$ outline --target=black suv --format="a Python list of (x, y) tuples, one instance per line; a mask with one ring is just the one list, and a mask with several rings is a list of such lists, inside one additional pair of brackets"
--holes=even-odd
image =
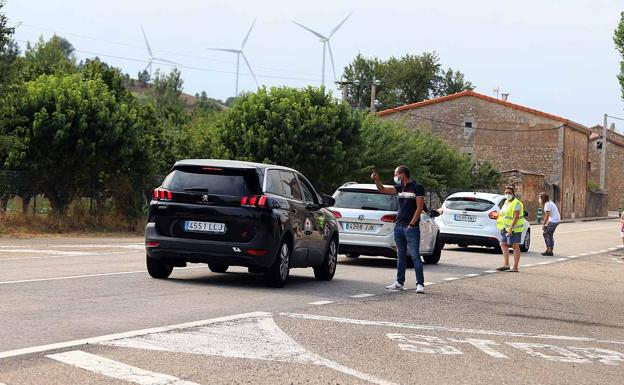
[(208, 264), (211, 271), (223, 273), (232, 265), (248, 267), (250, 272), (263, 274), (268, 285), (281, 288), (287, 281), (290, 268), (313, 267), (317, 280), (332, 280), (336, 269), (338, 245), (338, 225), (331, 212), (326, 209), (336, 203), (332, 197), (318, 195), (308, 180), (296, 170), (280, 166), (227, 160), (198, 160), (178, 160), (160, 187), (154, 190), (145, 232), (147, 272), (154, 278), (168, 278), (174, 267), (185, 266), (187, 262)]

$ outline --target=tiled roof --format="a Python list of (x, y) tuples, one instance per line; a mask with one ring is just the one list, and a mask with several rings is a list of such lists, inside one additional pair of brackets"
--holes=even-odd
[(478, 93), (470, 90), (466, 90), (458, 93), (427, 100), (388, 109), (378, 112), (378, 116), (384, 116), (399, 112), (410, 110), (429, 105), (443, 102), (469, 96), (478, 98), (490, 102), (533, 114), (539, 116), (561, 122), (587, 131), (589, 129), (583, 125), (556, 115), (551, 114), (499, 99)]

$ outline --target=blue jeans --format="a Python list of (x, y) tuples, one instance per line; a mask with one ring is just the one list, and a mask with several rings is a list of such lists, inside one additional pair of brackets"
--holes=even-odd
[(413, 261), (415, 270), (417, 284), (424, 285), (424, 279), (423, 264), (421, 259), (419, 250), (420, 244), (420, 231), (419, 226), (411, 227), (405, 225), (395, 224), (394, 237), (397, 249), (397, 280), (400, 284), (404, 284), (405, 280), (406, 262), (407, 255), (410, 255)]

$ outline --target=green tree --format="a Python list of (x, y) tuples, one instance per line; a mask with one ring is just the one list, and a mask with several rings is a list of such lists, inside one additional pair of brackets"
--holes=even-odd
[(175, 68), (168, 74), (162, 74), (158, 71), (156, 71), (151, 88), (153, 99), (157, 110), (166, 118), (178, 125), (184, 122), (186, 117), (185, 114), (186, 104), (181, 97), (183, 89), (183, 82), (180, 71)]
[(28, 81), (36, 79), (39, 75), (54, 74), (64, 74), (73, 73), (77, 71), (76, 59), (73, 53), (74, 49), (69, 41), (54, 34), (47, 42), (41, 36), (39, 40), (34, 46), (28, 43), (23, 58), (23, 72), (24, 80)]
[(295, 89), (286, 87), (263, 89), (240, 97), (223, 117), (220, 135), (220, 143), (226, 151), (224, 155), (237, 159), (279, 164), (296, 168), (310, 178), (312, 182), (323, 189), (329, 189), (343, 182), (345, 176), (358, 167), (361, 117), (346, 105), (338, 102), (322, 88)]
[(141, 143), (137, 111), (131, 104), (119, 103), (102, 78), (86, 79), (80, 74), (65, 75), (43, 75), (27, 83), (15, 102), (15, 113), (24, 120), (11, 129), (24, 148), (9, 152), (7, 165), (32, 172), (41, 190), (50, 201), (56, 213), (63, 213), (71, 201), (87, 186), (109, 186), (108, 181), (116, 175), (135, 172), (137, 148)]
[(147, 87), (149, 85), (151, 78), (151, 77), (148, 71), (147, 70), (143, 70), (138, 73), (137, 78), (138, 84), (143, 87)]
[(347, 87), (347, 101), (352, 107), (360, 108), (369, 107), (371, 85), (374, 80), (378, 81), (377, 94), (377, 107), (383, 109), (405, 104), (412, 103), (473, 88), (472, 84), (465, 79), (465, 75), (459, 71), (450, 69), (443, 70), (438, 56), (435, 52), (425, 53), (418, 55), (405, 55), (399, 58), (391, 57), (385, 61), (377, 58), (366, 58), (359, 54), (350, 64), (345, 67), (343, 80)]
[(14, 93), (17, 83), (18, 66), (16, 62), (19, 55), (19, 50), (16, 43), (13, 39), (15, 27), (9, 26), (7, 18), (3, 11), (5, 4), (4, 0), (0, 0), (0, 164), (1, 166), (9, 151), (17, 145), (16, 139), (7, 133), (7, 125), (9, 120), (13, 119), (13, 112), (11, 108), (11, 102), (14, 98)]
[(619, 81), (621, 89), (621, 96), (624, 101), (624, 12), (621, 12), (620, 17), (619, 23), (614, 32), (614, 41), (616, 48), (620, 54), (622, 59), (620, 62), (620, 72), (617, 77)]

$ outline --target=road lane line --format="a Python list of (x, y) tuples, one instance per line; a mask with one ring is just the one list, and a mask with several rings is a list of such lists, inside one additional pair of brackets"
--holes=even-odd
[(77, 350), (45, 356), (48, 358), (73, 366), (108, 377), (141, 385), (200, 385), (196, 383), (182, 380), (176, 377), (160, 373), (153, 372), (129, 365), (103, 357)]
[(488, 270), (484, 271), (484, 273), (493, 274), (491, 273), (495, 273), (498, 271), (494, 270)]
[(565, 257), (564, 257), (560, 258), (557, 258), (556, 261), (565, 261), (569, 259)]
[(251, 312), (227, 316), (165, 326), (143, 329), (88, 338), (24, 348), (0, 352), (0, 359), (5, 358), (20, 356), (24, 355), (74, 347), (87, 344), (96, 344), (119, 339), (135, 337), (149, 334), (166, 332), (174, 330), (189, 328), (207, 325), (215, 323), (224, 322), (249, 318), (270, 316), (272, 313), (264, 312)]
[[(43, 278), (8, 281), (0, 281), (0, 285), (4, 285), (24, 283), (37, 282), (53, 281), (74, 279), (96, 277), (106, 276), (123, 275), (135, 274), (142, 273), (147, 273), (147, 270), (136, 270), (134, 271), (113, 272), (105, 273), (101, 273), (81, 275), (72, 276), (56, 277)], [(190, 266), (192, 267), (175, 268), (175, 270), (184, 270), (206, 268), (206, 266)]]
[(534, 264), (523, 264), (525, 265), (521, 265), (521, 267), (532, 267), (536, 265)]
[(583, 253), (578, 256), (586, 256), (590, 254), (587, 253)]
[(95, 253), (81, 253), (70, 255), (53, 255), (41, 256), (9, 258), (0, 258), (0, 262), (5, 261), (33, 260), (38, 259), (43, 259), (66, 258), (78, 257), (97, 256), (102, 256), (122, 254), (130, 254), (135, 252), (129, 251), (119, 251), (117, 252)]
[(609, 250), (603, 249), (597, 251), (600, 253), (604, 253), (608, 251)]
[(365, 298), (374, 296), (376, 294), (364, 293), (360, 293), (362, 294), (358, 294), (350, 296), (352, 298)]
[(471, 274), (466, 274), (465, 277), (473, 277), (480, 276), (480, 274), (473, 273)]
[(578, 255), (571, 255), (573, 256), (568, 256), (568, 258), (575, 259), (573, 258), (577, 258), (580, 256)]
[(561, 340), (583, 342), (592, 342), (608, 344), (624, 345), (624, 340), (604, 340), (588, 337), (525, 333), (501, 331), (478, 329), (472, 329), (425, 325), (396, 322), (364, 320), (306, 314), (292, 313), (281, 313), (279, 314), (286, 317), (309, 320), (324, 321), (370, 326), (377, 326), (401, 328), (419, 330), (439, 331), (457, 333), (490, 335), (528, 338)]
[(599, 253), (597, 251), (593, 251), (588, 253), (591, 255), (594, 255)]
[(437, 283), (433, 282), (426, 282), (425, 281), (424, 286), (429, 286), (434, 285)]
[(307, 303), (310, 305), (322, 305), (331, 304), (335, 302), (333, 301), (321, 300), (323, 301), (319, 301)]
[(461, 278), (455, 277), (446, 277), (448, 278), (443, 278), (444, 281), (452, 281), (460, 279)]

